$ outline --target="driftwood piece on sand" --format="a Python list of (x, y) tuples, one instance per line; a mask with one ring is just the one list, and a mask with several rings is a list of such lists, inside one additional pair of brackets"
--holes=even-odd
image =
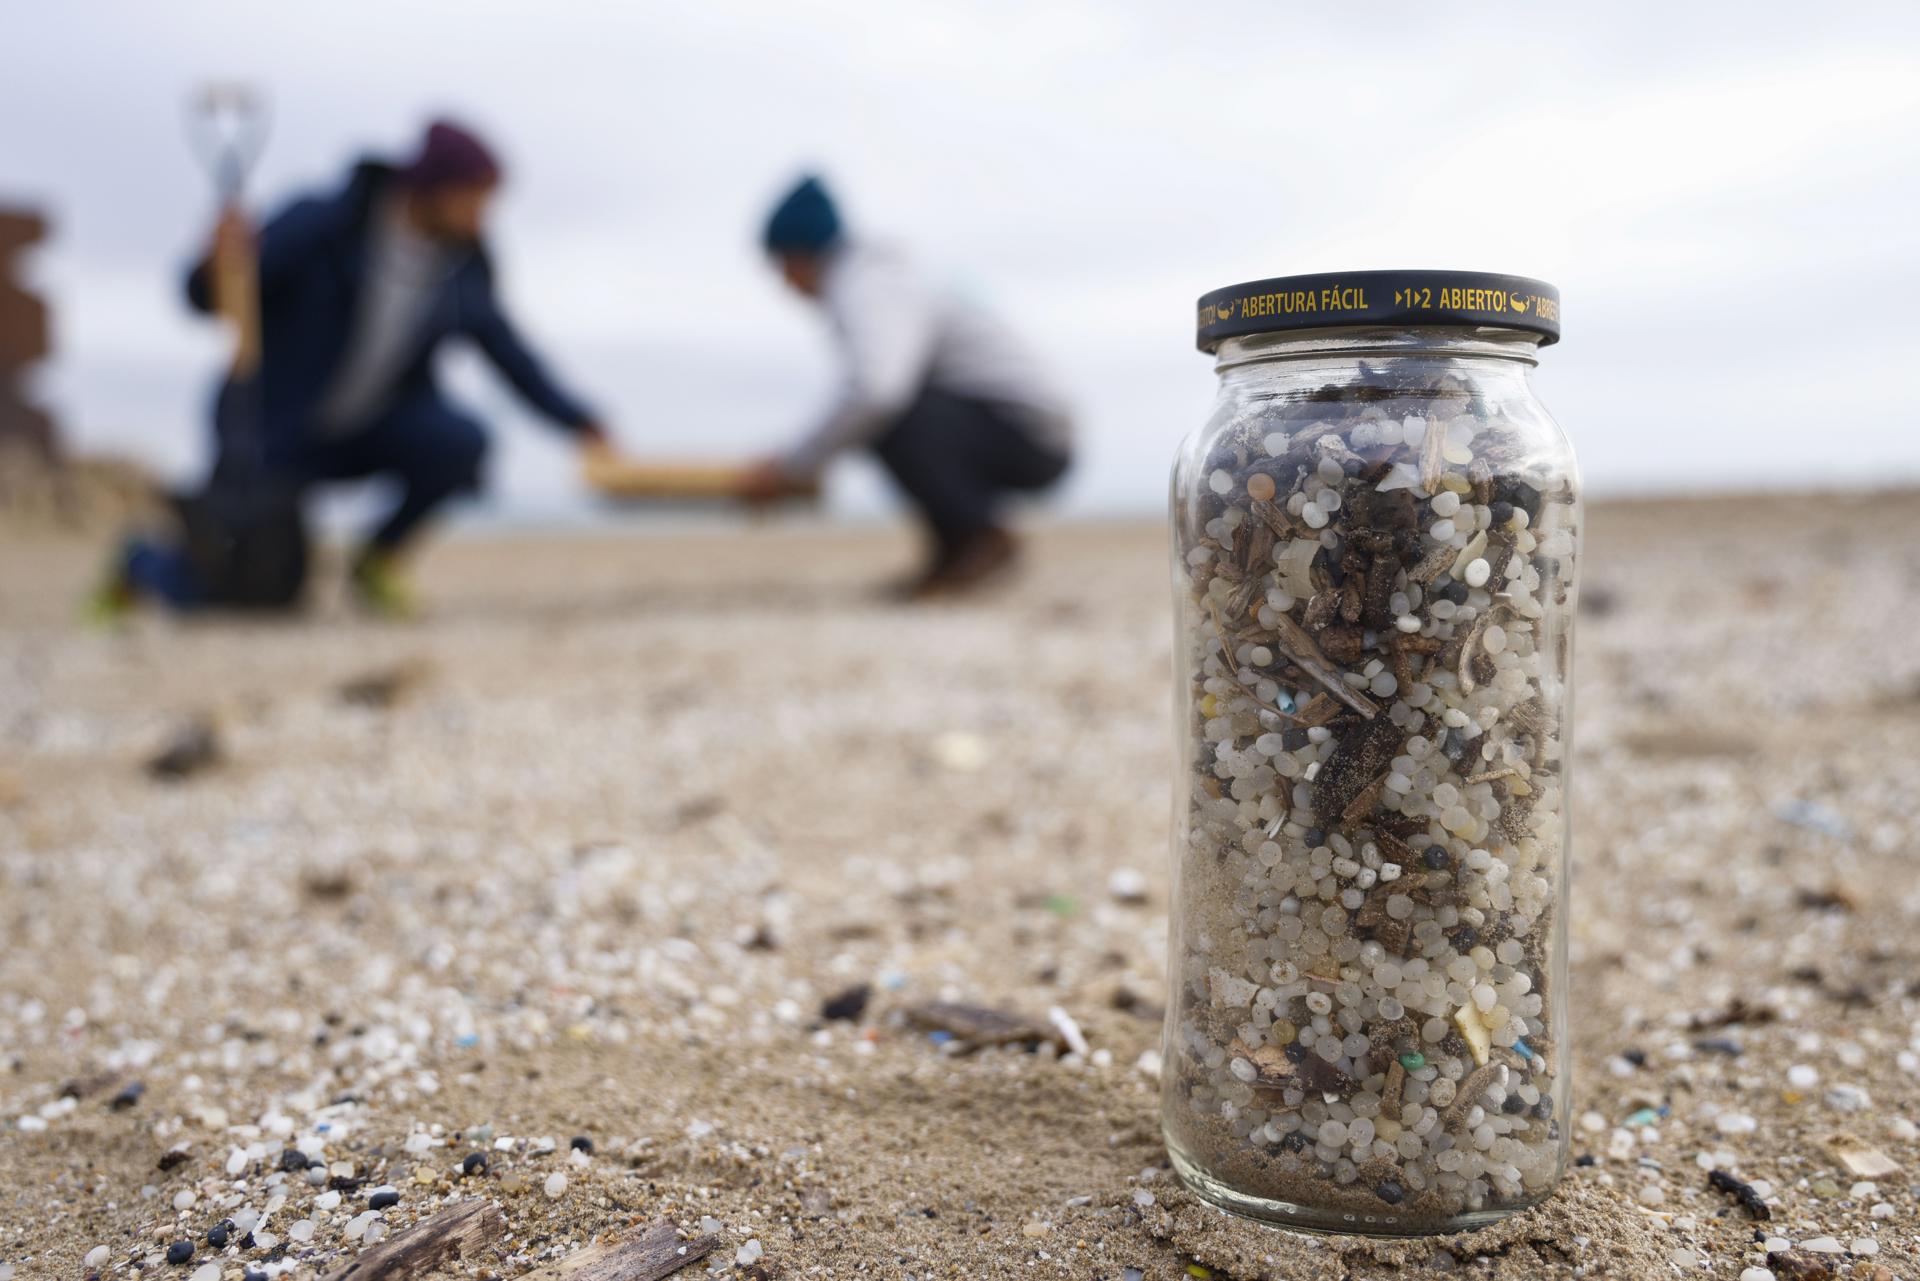
[(550, 1265), (528, 1274), (525, 1281), (619, 1281), (660, 1281), (682, 1268), (707, 1256), (718, 1243), (712, 1235), (681, 1240), (673, 1223), (662, 1220), (614, 1241), (590, 1245)]
[(942, 1032), (951, 1036), (963, 1053), (986, 1047), (1023, 1044), (1033, 1047), (1048, 1041), (1065, 1050), (1062, 1035), (1053, 1028), (1009, 1011), (938, 1001), (918, 1004), (903, 1011), (907, 1023), (918, 1031)]
[(415, 1281), (450, 1263), (475, 1259), (481, 1249), (502, 1235), (507, 1225), (499, 1207), (475, 1198), (440, 1211), (367, 1250), (328, 1275), (325, 1281)]

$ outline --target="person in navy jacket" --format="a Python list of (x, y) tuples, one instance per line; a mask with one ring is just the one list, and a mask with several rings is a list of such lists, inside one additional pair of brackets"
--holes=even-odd
[(481, 235), (487, 211), (501, 180), (501, 167), (484, 141), (455, 123), (432, 123), (412, 161), (401, 167), (363, 160), (337, 192), (297, 199), (265, 223), (256, 236), (237, 215), (222, 217), (209, 252), (187, 275), (187, 298), (197, 310), (212, 311), (215, 260), (223, 253), (257, 253), (262, 353), (255, 443), (268, 469), (302, 487), (379, 476), (397, 479), (401, 496), (354, 557), (351, 579), (365, 603), (388, 612), (405, 612), (409, 604), (396, 559), (448, 498), (478, 488), (488, 441), (481, 423), (447, 398), (435, 379), (435, 355), (448, 338), (471, 339), (532, 408), (588, 445), (606, 439), (592, 411), (562, 388), (525, 344), (495, 296), (492, 265)]

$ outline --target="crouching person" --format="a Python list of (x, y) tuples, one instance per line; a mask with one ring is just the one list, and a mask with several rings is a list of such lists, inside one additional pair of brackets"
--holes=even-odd
[(914, 599), (966, 590), (995, 576), (1016, 561), (1017, 543), (1004, 522), (1007, 497), (1054, 487), (1070, 466), (1072, 433), (1068, 409), (1030, 349), (996, 317), (964, 294), (932, 279), (899, 251), (847, 235), (835, 204), (818, 179), (806, 178), (781, 201), (765, 225), (764, 245), (790, 286), (821, 309), (839, 349), (845, 377), (839, 399), (791, 450), (755, 465), (746, 484), (750, 500), (768, 501), (812, 484), (831, 458), (847, 449), (866, 449), (878, 460), (923, 520), (931, 548), (925, 567), (903, 589)]
[[(449, 499), (480, 487), (489, 440), (480, 422), (444, 395), (435, 380), (435, 355), (450, 338), (471, 339), (531, 406), (584, 443), (604, 439), (592, 412), (560, 388), (522, 341), (495, 298), (492, 268), (481, 234), (502, 173), (490, 149), (469, 131), (443, 121), (430, 126), (415, 156), (404, 166), (362, 161), (339, 190), (296, 200), (254, 233), (234, 214), (222, 218), (209, 253), (189, 274), (186, 294), (196, 309), (212, 312), (217, 272), (225, 256), (256, 257), (260, 311), (259, 365), (246, 391), (247, 412), (232, 413), (235, 384), (224, 390), (215, 478), (243, 471), (260, 486), (285, 486), (302, 495), (328, 483), (379, 477), (397, 481), (400, 495), (353, 556), (350, 581), (361, 602), (378, 613), (405, 614), (412, 608), (399, 560)], [(123, 572), (128, 594), (154, 596), (180, 607), (222, 603), (220, 589), (197, 579), (185, 547), (147, 545), (132, 549)]]

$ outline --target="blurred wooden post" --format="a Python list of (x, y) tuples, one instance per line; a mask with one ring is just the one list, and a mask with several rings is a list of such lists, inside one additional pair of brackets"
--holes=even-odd
[(44, 302), (30, 293), (13, 278), (21, 251), (43, 239), (48, 229), (44, 218), (28, 210), (0, 208), (0, 447), (23, 444), (46, 458), (56, 454), (55, 426), (49, 415), (26, 401), (21, 386), (25, 370), (47, 356), (50, 350), (48, 310)]

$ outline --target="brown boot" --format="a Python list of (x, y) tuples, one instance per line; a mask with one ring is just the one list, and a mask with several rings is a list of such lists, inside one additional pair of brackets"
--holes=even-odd
[(989, 528), (979, 532), (949, 552), (904, 593), (906, 599), (923, 600), (964, 594), (990, 584), (1010, 572), (1019, 557), (1019, 543), (1009, 532), (996, 528)]

